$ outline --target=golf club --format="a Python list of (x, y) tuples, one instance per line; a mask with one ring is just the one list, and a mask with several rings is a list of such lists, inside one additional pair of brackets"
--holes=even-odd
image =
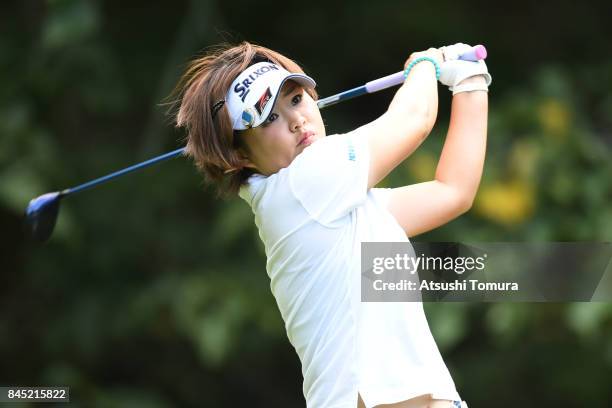
[[(25, 213), (27, 228), (34, 239), (40, 242), (44, 242), (48, 240), (54, 229), (59, 211), (60, 200), (67, 196), (106, 182), (129, 173), (152, 165), (178, 156), (184, 153), (184, 148), (180, 148), (159, 156), (85, 183), (75, 187), (44, 194), (30, 201)], [(363, 85), (317, 101), (318, 107), (321, 109), (352, 98), (366, 94), (377, 92), (384, 89), (401, 84), (404, 80), (404, 71), (396, 73), (371, 81)], [(481, 45), (477, 45), (459, 57), (460, 59), (473, 61), (485, 59), (487, 55), (485, 47)]]

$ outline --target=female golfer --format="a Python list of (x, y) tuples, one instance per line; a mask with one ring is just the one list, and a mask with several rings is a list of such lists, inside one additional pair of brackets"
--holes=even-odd
[[(464, 406), (429, 330), (421, 302), (368, 303), (360, 301), (360, 242), (383, 241), (402, 241), (447, 223), (470, 208), (478, 186), (484, 162), (487, 122), (487, 91), (490, 79), (485, 63), (463, 61), (456, 59), (468, 46), (461, 44), (414, 53), (406, 60), (406, 78), (383, 116), (348, 133), (328, 136), (316, 102), (315, 82), (293, 61), (274, 51), (244, 42), (240, 45), (221, 47), (192, 62), (177, 88), (180, 93), (176, 124), (187, 129), (187, 152), (207, 179), (225, 193), (237, 193), (251, 206), (267, 258), (267, 273), (290, 341), (300, 358), (304, 380), (303, 390), (308, 408), (402, 407), (455, 407)], [(433, 181), (389, 189), (373, 188), (417, 148), (431, 130), (437, 117), (437, 76), (453, 93), (450, 125)]]

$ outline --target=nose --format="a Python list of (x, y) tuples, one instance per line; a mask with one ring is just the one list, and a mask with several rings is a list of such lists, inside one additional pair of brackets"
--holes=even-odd
[(303, 128), (305, 124), (306, 120), (304, 116), (298, 109), (294, 109), (291, 114), (289, 123), (291, 132), (295, 132), (299, 129)]

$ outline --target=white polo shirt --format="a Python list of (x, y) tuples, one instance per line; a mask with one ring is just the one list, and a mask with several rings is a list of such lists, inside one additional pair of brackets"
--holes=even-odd
[(368, 142), (357, 130), (346, 134), (329, 136), (310, 145), (287, 167), (268, 177), (253, 175), (239, 193), (252, 208), (261, 239), (264, 243), (271, 289), (283, 318), (288, 337), (300, 358), (304, 380), (303, 389), (308, 408), (356, 408), (359, 392), (367, 408), (406, 400), (424, 394), (431, 394), (437, 399), (460, 400), (452, 379), (442, 359), (428, 326), (421, 303), (368, 303), (360, 301), (360, 258), (361, 242), (384, 241), (407, 242), (407, 236), (387, 209), (389, 189), (367, 189), (369, 162)]

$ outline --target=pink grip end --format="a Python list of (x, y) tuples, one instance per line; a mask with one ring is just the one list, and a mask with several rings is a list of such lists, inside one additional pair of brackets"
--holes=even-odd
[(475, 53), (477, 60), (486, 59), (487, 55), (487, 51), (485, 47), (482, 45), (476, 45), (474, 48)]

